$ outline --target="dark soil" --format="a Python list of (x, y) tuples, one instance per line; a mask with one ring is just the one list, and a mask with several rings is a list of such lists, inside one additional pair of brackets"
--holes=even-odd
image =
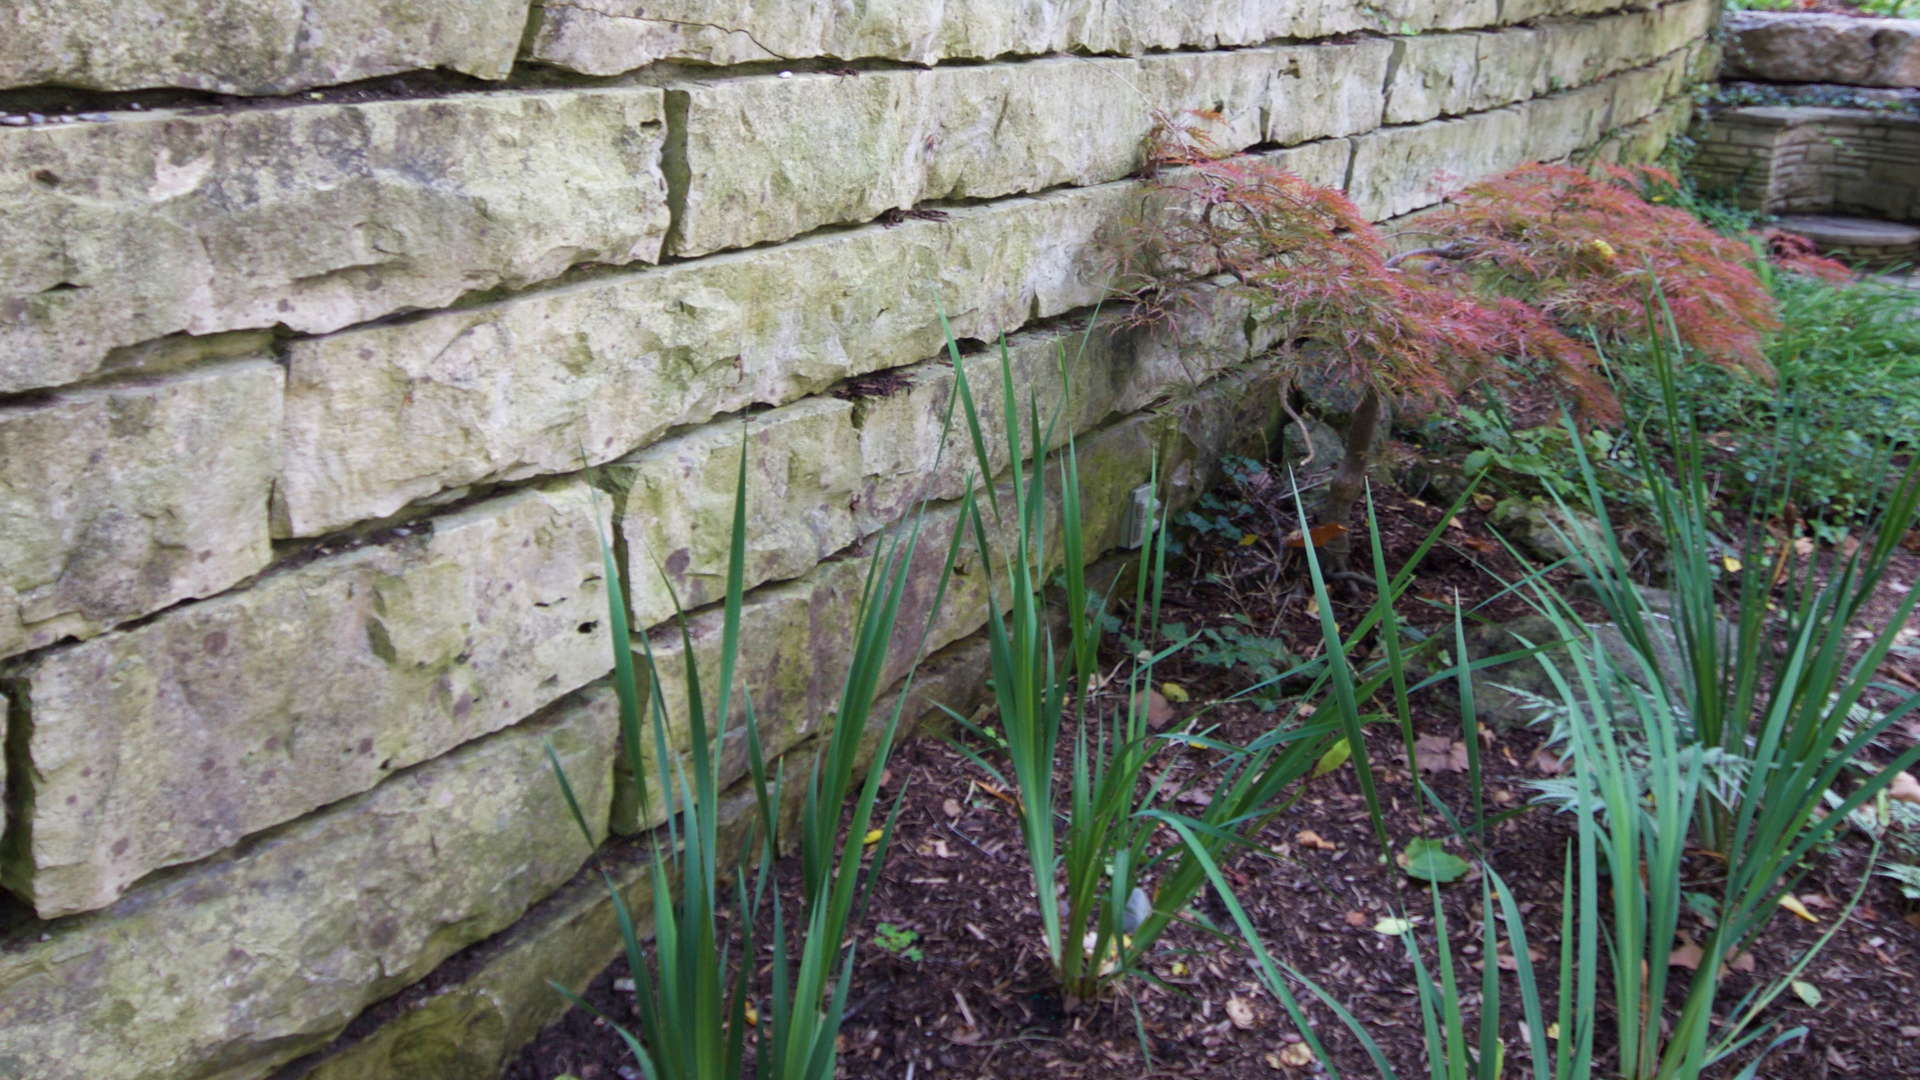
[[(1068, 1076), (1089, 1078), (1310, 1076), (1325, 1074), (1277, 1002), (1261, 986), (1242, 948), (1185, 928), (1169, 933), (1149, 965), (1160, 984), (1132, 978), (1107, 1001), (1074, 1009), (1062, 1002), (1050, 979), (1017, 822), (1005, 794), (949, 743), (927, 735), (902, 745), (887, 768), (885, 793), (906, 792), (892, 853), (867, 914), (842, 1041), (841, 1078)], [(1401, 943), (1372, 929), (1383, 916), (1411, 916), (1429, 942), (1434, 909), (1424, 887), (1380, 855), (1351, 767), (1309, 782), (1300, 800), (1264, 832), (1268, 853), (1232, 862), (1229, 879), (1273, 953), (1318, 983), (1362, 1024), (1403, 1076), (1426, 1076), (1414, 969)], [(1920, 910), (1877, 875), (1824, 950), (1800, 976), (1820, 991), (1818, 1009), (1786, 993), (1764, 1012), (1775, 1034), (1804, 1024), (1809, 1033), (1772, 1051), (1759, 1075), (1800, 1079), (1920, 1077)], [(1290, 548), (1280, 517), (1251, 525), (1253, 544), (1192, 540), (1170, 583), (1165, 618), (1197, 626), (1248, 625), (1310, 656), (1321, 638), (1298, 548)], [(1514, 579), (1521, 567), (1489, 534), (1472, 500), (1427, 558), (1400, 609), (1404, 620), (1439, 631), (1450, 627), (1456, 591), (1469, 619), (1502, 621), (1527, 611), (1495, 578)], [(1505, 878), (1524, 907), (1530, 946), (1550, 984), (1558, 945), (1565, 820), (1539, 808), (1499, 820), (1478, 852)], [(1794, 887), (1818, 926), (1780, 911), (1755, 949), (1723, 975), (1725, 1004), (1780, 974), (1839, 917), (1865, 870), (1866, 852), (1850, 834)], [(508, 1072), (509, 1080), (605, 1079), (640, 1075), (605, 1024), (575, 1010), (527, 1048)], [(1282, 699), (1271, 712), (1242, 701), (1219, 705), (1249, 684), (1248, 671), (1204, 666), (1181, 656), (1155, 673), (1189, 692), (1170, 723), (1203, 718), (1229, 740), (1246, 740), (1297, 717), (1300, 702)], [(1472, 814), (1458, 709), (1450, 689), (1415, 696), (1419, 775), (1458, 816)], [(1490, 817), (1526, 806), (1533, 782), (1560, 769), (1536, 730), (1482, 731), (1482, 804)], [(1395, 852), (1413, 836), (1450, 836), (1449, 827), (1421, 803), (1395, 726), (1372, 725), (1367, 738)], [(1440, 891), (1457, 947), (1470, 1028), (1478, 1007), (1480, 890), (1473, 878)], [(1442, 516), (1442, 507), (1390, 490), (1377, 506), (1389, 567), (1400, 567)], [(1344, 1074), (1375, 1076), (1362, 1050), (1325, 1005), (1301, 993), (1314, 1031)], [(1512, 1059), (1523, 1053), (1512, 957), (1496, 957), (1506, 997), (1502, 1032)], [(1920, 556), (1904, 551), (1869, 619), (1883, 619), (1920, 572)], [(628, 974), (623, 960), (596, 980), (588, 997), (608, 1015), (628, 1016), (631, 1004), (613, 985)], [(872, 927), (883, 922), (914, 932), (921, 959), (908, 960), (872, 944)], [(1342, 581), (1333, 603), (1342, 625), (1372, 598), (1366, 585)], [(1920, 686), (1912, 656), (1896, 656), (1883, 672), (1897, 682)], [(1602, 987), (1599, 1050), (1607, 1058), (1611, 997)], [(1227, 926), (1217, 898), (1204, 898), (1199, 912)], [(1363, 531), (1356, 531), (1355, 567), (1368, 564)], [(1688, 876), (1713, 873), (1704, 856)], [(1920, 737), (1918, 725), (1901, 733), (1901, 745)]]

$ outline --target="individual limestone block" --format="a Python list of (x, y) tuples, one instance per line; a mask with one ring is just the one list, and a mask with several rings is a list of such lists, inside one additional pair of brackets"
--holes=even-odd
[(770, 249), (720, 256), (530, 295), (492, 305), (290, 343), (284, 472), (275, 490), (278, 535), (317, 536), (463, 485), (570, 471), (620, 458), (677, 429), (758, 404), (783, 405), (851, 376), (930, 358), (944, 347), (938, 312), (944, 307), (960, 337), (990, 340), (1029, 321), (1096, 303), (1108, 289), (1113, 233), (1141, 198), (1135, 185), (1112, 184), (949, 211), (945, 218), (824, 234)]
[(361, 0), (325, 3), (252, 0), (212, 4), (199, 0), (13, 0), (0, 11), (0, 87), (49, 85), (102, 90), (178, 87), (235, 94), (275, 94), (420, 69), (443, 67), (482, 78), (499, 79), (507, 74), (526, 23), (527, 0), (466, 0), (453, 4), (405, 0)]
[(282, 373), (271, 361), (253, 360), (210, 367), (177, 377), (58, 394), (48, 400), (0, 407), (0, 623), (0, 656), (46, 645), (66, 637), (86, 637), (185, 599), (211, 595), (262, 569), (270, 559), (266, 502), (277, 469)]
[(1462, 0), (1438, 5), (1425, 0), (1317, 0), (1301, 3), (1266, 0), (1133, 0), (1064, 4), (1049, 0), (1001, 0), (995, 3), (967, 3), (960, 0), (872, 0), (853, 7), (824, 0), (557, 0), (536, 4), (527, 58), (593, 75), (619, 74), (665, 59), (720, 66), (822, 57), (891, 59), (926, 65), (945, 59), (985, 59), (1067, 52), (1136, 56), (1149, 51), (1246, 47), (1287, 39), (1313, 39), (1366, 30), (1397, 33), (1482, 26), (1499, 20), (1497, 0)]
[(1729, 77), (1775, 82), (1828, 83), (1875, 87), (1920, 87), (1920, 20), (1860, 18), (1848, 15), (1801, 12), (1729, 11), (1724, 24), (1728, 35), (1724, 69)]
[(1343, 44), (1156, 55), (1137, 60), (1052, 58), (1019, 63), (870, 72), (855, 76), (818, 73), (683, 83), (669, 90), (669, 109), (684, 128), (685, 191), (669, 245), (674, 254), (691, 255), (787, 238), (829, 223), (860, 222), (931, 200), (983, 198), (1120, 179), (1137, 169), (1155, 111), (1216, 110), (1208, 134), (1222, 151), (1264, 143), (1290, 144), (1367, 130), (1379, 125), (1382, 86), (1393, 46), (1381, 40)]
[(161, 1077), (244, 1080), (325, 1044), (364, 1008), (419, 980), (451, 954), (512, 924), (530, 906), (569, 879), (588, 854), (589, 844), (570, 815), (545, 754), (551, 744), (596, 835), (604, 829), (618, 707), (605, 687), (564, 700), (524, 723), (395, 776), (375, 788), (263, 836), (258, 842), (155, 879), (110, 909), (50, 924), (24, 924), (0, 939), (0, 1075), (47, 1080), (146, 1080)]
[(668, 222), (661, 156), (661, 92), (645, 88), (609, 88), (217, 111), (112, 112), (110, 122), (0, 129), (0, 206), (0, 393), (57, 385), (91, 376), (116, 362), (110, 350), (171, 334), (275, 327), (316, 334), (395, 312), (443, 306), (470, 292), (540, 282), (582, 262), (622, 264), (656, 259)]
[(41, 654), (12, 675), (29, 719), (15, 781), (25, 789), (0, 881), (47, 917), (104, 907), (149, 871), (209, 855), (244, 837), (379, 783), (386, 776), (517, 720), (610, 668), (598, 533), (606, 524), (579, 481), (509, 494), (407, 529), (388, 539), (264, 577), (250, 588), (175, 609), (148, 623)]
[(1456, 119), (1445, 119), (1355, 136), (1352, 181), (1347, 193), (1364, 215), (1376, 222), (1440, 202), (1450, 192), (1473, 181), (1524, 163), (1523, 150), (1528, 118), (1523, 107), (1507, 107)]
[(663, 441), (602, 471), (608, 483), (619, 489), (617, 523), (630, 574), (627, 591), (633, 626), (647, 627), (671, 618), (677, 609), (692, 611), (724, 597), (740, 456), (748, 458), (745, 587), (795, 577), (857, 538), (850, 506), (862, 468), (851, 403), (829, 397), (809, 399), (740, 421), (716, 421), (689, 434)]

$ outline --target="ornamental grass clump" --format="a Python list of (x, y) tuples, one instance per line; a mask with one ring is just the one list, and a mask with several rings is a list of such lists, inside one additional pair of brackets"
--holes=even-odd
[[(868, 567), (854, 626), (852, 657), (828, 741), (813, 764), (798, 825), (802, 867), (799, 911), (788, 910), (771, 884), (781, 826), (782, 782), (771, 778), (760, 746), (750, 693), (734, 694), (740, 650), (746, 552), (746, 464), (744, 446), (735, 489), (718, 671), (700, 670), (684, 614), (678, 615), (687, 692), (684, 725), (668, 716), (657, 662), (642, 636), (644, 666), (636, 667), (616, 564), (602, 538), (622, 745), (647, 820), (656, 806), (669, 811), (648, 852), (648, 881), (653, 899), (653, 948), (646, 948), (617, 881), (602, 868), (632, 974), (636, 1030), (603, 1016), (625, 1042), (647, 1080), (732, 1080), (749, 1074), (775, 1080), (832, 1080), (854, 959), (856, 910), (885, 861), (898, 804), (876, 829), (880, 780), (908, 701), (911, 671), (878, 730), (863, 783), (855, 781), (892, 640), (921, 526), (917, 514), (876, 551)], [(753, 856), (732, 860), (723, 855), (721, 761), (736, 708), (744, 729), (756, 815)], [(548, 753), (574, 818), (591, 845), (593, 833), (551, 748)], [(771, 938), (756, 937), (756, 920), (771, 906)], [(930, 610), (937, 612), (953, 562), (949, 557)], [(558, 984), (554, 986), (577, 1005), (593, 1007)], [(684, 754), (668, 733), (685, 730)]]
[[(961, 722), (1001, 754), (962, 747), (962, 752), (1014, 792), (1046, 951), (1065, 996), (1092, 1000), (1121, 977), (1149, 976), (1142, 961), (1174, 924), (1199, 925), (1187, 907), (1209, 880), (1238, 911), (1217, 870), (1219, 859), (1252, 843), (1251, 836), (1283, 806), (1282, 796), (1312, 772), (1341, 730), (1327, 721), (1279, 730), (1246, 747), (1228, 745), (1202, 731), (1158, 734), (1149, 729), (1147, 710), (1155, 666), (1188, 643), (1180, 640), (1123, 661), (1119, 701), (1095, 700), (1103, 684), (1099, 661), (1107, 598), (1090, 588), (1085, 568), (1089, 559), (1075, 442), (1068, 434), (1050, 462), (1047, 452), (1066, 404), (1044, 421), (1030, 402), (1023, 418), (1013, 384), (1011, 361), (1003, 343), (1000, 375), (1009, 468), (1005, 485), (970, 484), (962, 503), (962, 524), (977, 550), (988, 594), (988, 637), (998, 733)], [(1145, 521), (1133, 591), (1134, 638), (1156, 641), (1167, 545), (1163, 510)], [(965, 370), (949, 331), (958, 400), (982, 475), (991, 475), (992, 463)], [(1216, 759), (1183, 782), (1166, 779), (1175, 747), (1195, 749)], [(1064, 736), (1072, 739), (1064, 793), (1056, 782), (1056, 758)], [(1195, 816), (1174, 812), (1182, 794), (1203, 792), (1205, 809)], [(1048, 581), (1057, 566), (1062, 587), (1059, 602), (1050, 602)]]

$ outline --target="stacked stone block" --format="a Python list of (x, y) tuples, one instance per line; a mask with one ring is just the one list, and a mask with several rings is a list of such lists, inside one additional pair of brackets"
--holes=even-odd
[[(1178, 499), (1199, 493), (1228, 442), (1273, 432), (1276, 408), (1258, 355), (1275, 333), (1230, 304), (1179, 338), (1126, 331), (1101, 304), (1129, 223), (1155, 209), (1138, 172), (1142, 138), (1159, 116), (1209, 109), (1209, 136), (1346, 191), (1376, 220), (1431, 208), (1453, 187), (1534, 160), (1645, 155), (1676, 129), (1718, 2), (1348, 0), (973, 4), (888, 0), (849, 16), (829, 4), (361, 0), (284, 9), (193, 0), (25, 0), (0, 13), (0, 806), (0, 889), (0, 1074), (41, 1078), (474, 1077), (490, 1073), (562, 1005), (543, 980), (583, 985), (617, 948), (608, 906), (543, 756), (554, 745), (598, 834), (648, 828), (617, 756), (601, 538), (612, 544), (634, 627), (673, 661), (668, 582), (692, 612), (695, 655), (710, 654), (735, 462), (749, 454), (748, 652), (743, 662), (768, 749), (798, 776), (829, 722), (865, 557), (926, 508), (905, 623), (928, 634), (897, 642), (887, 681), (931, 654), (905, 709), (910, 718), (978, 696), (984, 596), (976, 575), (931, 605), (971, 462), (937, 438), (955, 390), (938, 314), (970, 345), (1006, 339), (1019, 393), (1060, 405), (1085, 473), (1089, 530), (1102, 552), (1127, 546), (1132, 494), (1155, 458)], [(639, 838), (608, 841), (604, 863), (640, 903)], [(960, 363), (994, 414), (998, 350), (969, 348)]]
[(1691, 167), (1705, 187), (1729, 192), (1741, 206), (1771, 213), (1843, 214), (1894, 221), (1920, 222), (1920, 117), (1896, 112), (1801, 106), (1754, 106), (1720, 111), (1697, 128), (1698, 151)]

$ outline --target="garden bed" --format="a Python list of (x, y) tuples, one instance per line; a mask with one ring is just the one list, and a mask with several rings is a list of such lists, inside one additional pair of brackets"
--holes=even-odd
[[(1046, 959), (1011, 797), (944, 739), (927, 734), (904, 745), (889, 765), (884, 795), (905, 792), (893, 853), (878, 882), (853, 978), (839, 1075), (846, 1078), (1060, 1076), (1089, 1078), (1307, 1076), (1324, 1072), (1250, 966), (1243, 946), (1188, 930), (1170, 934), (1150, 968), (1162, 985), (1132, 979), (1108, 1001), (1075, 1010), (1062, 1004)], [(1409, 915), (1424, 933), (1432, 924), (1426, 888), (1380, 857), (1352, 769), (1310, 781), (1298, 803), (1266, 828), (1269, 855), (1241, 857), (1227, 870), (1236, 891), (1274, 954), (1320, 984), (1366, 1028), (1403, 1075), (1423, 1075), (1424, 1045), (1412, 966), (1399, 940), (1376, 932), (1381, 919)], [(1911, 1002), (1920, 967), (1920, 908), (1877, 877), (1802, 979), (1818, 990), (1819, 1006), (1785, 996), (1766, 1013), (1777, 1031), (1805, 1024), (1812, 1033), (1774, 1050), (1762, 1075), (1820, 1078), (1920, 1076), (1920, 1015)], [(1297, 553), (1290, 572), (1277, 545), (1198, 544), (1171, 574), (1167, 618), (1241, 631), (1304, 655), (1320, 639)], [(1451, 623), (1450, 599), (1457, 591), (1470, 617), (1498, 622), (1521, 616), (1526, 606), (1495, 582), (1520, 570), (1494, 539), (1483, 510), (1469, 506), (1427, 560), (1405, 604), (1407, 617), (1440, 631)], [(1558, 950), (1562, 853), (1570, 835), (1565, 818), (1538, 808), (1498, 824), (1481, 853), (1523, 900), (1532, 951), (1550, 958)], [(1784, 971), (1842, 911), (1866, 870), (1865, 844), (1850, 836), (1814, 865), (1795, 891), (1819, 925), (1779, 911), (1751, 956), (1736, 960), (1725, 976), (1730, 998)], [(1165, 722), (1172, 731), (1200, 713), (1228, 741), (1249, 739), (1292, 719), (1301, 702), (1282, 699), (1270, 712), (1244, 702), (1207, 709), (1253, 682), (1249, 669), (1178, 659), (1160, 671), (1190, 696)], [(576, 1010), (523, 1052), (508, 1080), (603, 1079), (640, 1075), (606, 1024)], [(1514, 809), (1563, 768), (1537, 729), (1483, 730), (1484, 794), (1490, 812)], [(1470, 810), (1459, 714), (1450, 686), (1415, 696), (1421, 778), (1458, 816)], [(1421, 805), (1394, 726), (1381, 724), (1367, 737), (1396, 852), (1410, 837), (1444, 835), (1445, 824)], [(1389, 491), (1378, 505), (1390, 565), (1407, 558), (1443, 512), (1431, 502)], [(1342, 1073), (1371, 1076), (1365, 1055), (1323, 1003), (1307, 1009)], [(588, 999), (609, 1016), (623, 1017), (629, 1008), (624, 961), (595, 981)], [(1451, 926), (1477, 926), (1480, 891), (1471, 878), (1440, 890)], [(1896, 657), (1882, 674), (1920, 686), (1920, 664)], [(1920, 580), (1920, 557), (1898, 556), (1894, 581)], [(1198, 912), (1225, 926), (1226, 912), (1209, 896)], [(789, 859), (780, 872), (792, 903), (795, 871)], [(1701, 857), (1687, 872), (1710, 877), (1712, 860)], [(1475, 967), (1483, 961), (1469, 942), (1462, 958)], [(1883, 594), (1869, 620), (1895, 600)], [(1902, 738), (1920, 739), (1918, 722)]]

